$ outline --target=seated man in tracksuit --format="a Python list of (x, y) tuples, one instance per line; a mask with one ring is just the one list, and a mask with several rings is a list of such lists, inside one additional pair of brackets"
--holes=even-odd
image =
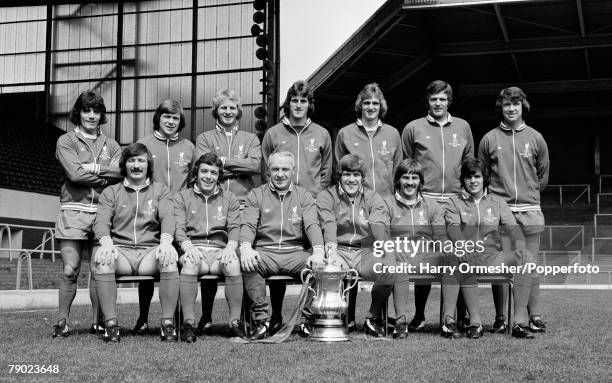
[(198, 275), (211, 274), (225, 276), (225, 294), (229, 308), (230, 336), (246, 337), (239, 324), (243, 294), (243, 283), (238, 258), (236, 254), (240, 232), (240, 202), (232, 192), (223, 190), (219, 184), (219, 178), (223, 171), (222, 160), (214, 153), (206, 153), (196, 161), (192, 174), (192, 186), (174, 196), (174, 212), (176, 223), (175, 237), (184, 252), (180, 259), (182, 266), (180, 278), (180, 300), (184, 316), (184, 320), (180, 338), (188, 343), (196, 342), (194, 308), (198, 287)]
[[(373, 256), (372, 246), (374, 240), (382, 241), (387, 239), (386, 228), (389, 224), (389, 218), (387, 208), (383, 199), (378, 193), (364, 187), (363, 183), (365, 179), (366, 171), (365, 161), (353, 154), (348, 154), (339, 159), (338, 184), (323, 191), (317, 197), (317, 207), (325, 242), (325, 248), (329, 259), (335, 260), (337, 264), (345, 269), (353, 268), (357, 270), (362, 279), (376, 282), (372, 291), (372, 297), (376, 296), (379, 286), (386, 277), (389, 286), (393, 284), (393, 280), (390, 275), (382, 274), (377, 275), (374, 271), (374, 264), (382, 260)], [(357, 293), (357, 288), (350, 290), (347, 322), (349, 331), (355, 331), (355, 308)], [(370, 327), (369, 319), (366, 319), (366, 328)]]
[[(293, 154), (289, 152), (276, 152), (269, 157), (269, 183), (252, 190), (247, 196), (242, 219), (240, 238), (240, 257), (245, 288), (252, 302), (251, 315), (256, 324), (250, 339), (261, 339), (267, 335), (270, 317), (266, 300), (266, 285), (265, 278), (272, 275), (287, 275), (298, 277), (303, 269), (309, 264), (320, 264), (324, 257), (323, 239), (317, 216), (315, 201), (307, 190), (291, 183), (295, 167)], [(311, 334), (310, 323), (302, 323), (300, 330), (302, 335), (307, 336)], [(306, 251), (309, 241), (312, 246), (312, 255)]]
[(153, 162), (152, 156), (145, 145), (138, 143), (128, 145), (123, 151), (119, 165), (124, 181), (104, 190), (99, 201), (99, 205), (93, 229), (100, 246), (94, 250), (96, 266), (96, 281), (100, 304), (106, 320), (105, 341), (120, 342), (116, 308), (117, 292), (116, 275), (160, 275), (159, 295), (162, 308), (161, 339), (165, 341), (177, 341), (177, 335), (173, 318), (178, 299), (179, 287), (179, 276), (177, 266), (178, 255), (172, 244), (175, 228), (171, 195), (169, 189), (164, 185), (151, 181)]

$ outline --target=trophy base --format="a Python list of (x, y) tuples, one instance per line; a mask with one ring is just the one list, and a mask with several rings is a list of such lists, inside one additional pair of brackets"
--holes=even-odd
[(348, 333), (343, 323), (340, 319), (319, 319), (314, 323), (313, 335), (309, 338), (314, 341), (325, 342), (334, 342), (349, 341)]

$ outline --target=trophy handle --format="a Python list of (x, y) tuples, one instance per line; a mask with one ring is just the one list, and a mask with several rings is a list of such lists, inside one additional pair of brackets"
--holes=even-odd
[(358, 273), (355, 269), (351, 269), (347, 271), (348, 280), (352, 282), (351, 283), (348, 287), (344, 289), (342, 294), (343, 296), (358, 283), (359, 280)]
[(307, 268), (303, 269), (300, 275), (300, 276), (302, 283), (307, 283), (310, 279), (312, 276), (312, 270)]
[(306, 268), (302, 270), (300, 277), (302, 281), (303, 284), (308, 284), (307, 289), (311, 291), (313, 294), (313, 299), (317, 297), (316, 292), (310, 285), (310, 280), (313, 276), (313, 273), (311, 269)]

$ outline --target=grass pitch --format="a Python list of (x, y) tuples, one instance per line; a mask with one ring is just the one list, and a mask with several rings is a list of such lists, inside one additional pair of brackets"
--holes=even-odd
[[(90, 310), (85, 307), (74, 307), (71, 322), (79, 330), (68, 338), (50, 339), (51, 327), (57, 314), (53, 311), (0, 312), (2, 335), (0, 342), (0, 381), (119, 382), (278, 381), (282, 382), (295, 381), (371, 381), (402, 382), (406, 381), (497, 382), (533, 381), (538, 382), (603, 382), (612, 380), (612, 332), (609, 319), (612, 315), (612, 291), (543, 290), (540, 296), (549, 331), (533, 340), (518, 340), (505, 335), (486, 334), (480, 340), (464, 339), (447, 340), (438, 335), (437, 318), (439, 289), (433, 289), (428, 306), (428, 325), (424, 334), (412, 334), (406, 340), (369, 339), (361, 333), (352, 336), (352, 342), (325, 344), (304, 340), (293, 334), (286, 343), (277, 345), (255, 344), (235, 344), (220, 336), (199, 337), (195, 344), (159, 342), (158, 331), (159, 304), (153, 305), (150, 317), (156, 335), (136, 338), (128, 333), (134, 324), (138, 311), (135, 305), (119, 306), (119, 322), (123, 327), (121, 344), (106, 344), (86, 331), (90, 323)], [(59, 365), (59, 374), (10, 374), (8, 364)], [(490, 290), (482, 288), (481, 295), (486, 330), (494, 319)], [(225, 301), (217, 300), (213, 316), (215, 323), (223, 323), (228, 319)], [(369, 293), (359, 293), (357, 319), (361, 323), (369, 303)], [(288, 298), (285, 304), (287, 310), (293, 305), (294, 299)]]

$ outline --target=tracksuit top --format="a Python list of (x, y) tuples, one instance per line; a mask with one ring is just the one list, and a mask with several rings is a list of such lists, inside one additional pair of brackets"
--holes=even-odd
[(165, 233), (172, 237), (175, 229), (172, 200), (169, 189), (164, 184), (155, 182), (150, 183), (148, 179), (146, 184), (141, 187), (134, 187), (125, 180), (105, 189), (100, 197), (99, 206), (93, 228), (96, 240), (109, 235), (115, 245), (147, 247), (159, 245), (161, 234)]
[(291, 184), (285, 195), (280, 195), (271, 182), (252, 190), (247, 196), (243, 213), (240, 236), (240, 243), (251, 243), (253, 248), (259, 248), (264, 247), (278, 249), (293, 247), (307, 248), (308, 242), (313, 246), (319, 245), (323, 246), (323, 239), (317, 213), (315, 202), (310, 192), (299, 186)]
[[(115, 140), (108, 138), (102, 133), (98, 131), (97, 138), (93, 141), (84, 137), (79, 129), (77, 128), (60, 136), (57, 142), (56, 157), (64, 170), (64, 179), (61, 188), (60, 206), (61, 210), (75, 210), (96, 213), (99, 195), (107, 185), (119, 182), (121, 179), (120, 170), (118, 166), (121, 155), (121, 148)], [(99, 164), (99, 170), (98, 174), (84, 170), (82, 164)]]
[(240, 202), (234, 194), (218, 188), (216, 192), (207, 197), (195, 186), (180, 192), (174, 196), (174, 215), (176, 224), (175, 239), (181, 246), (186, 241), (190, 241), (195, 245), (204, 245), (221, 248), (225, 247), (229, 240), (239, 242), (240, 230)]
[(338, 245), (358, 248), (371, 246), (374, 240), (385, 240), (386, 228), (389, 224), (389, 218), (386, 206), (381, 196), (371, 190), (362, 188), (353, 201), (349, 199), (347, 194), (340, 184), (325, 190), (318, 195), (316, 201), (325, 243), (337, 243)]
[(262, 142), (262, 154), (267, 170), (269, 157), (273, 152), (288, 151), (295, 155), (295, 174), (292, 180), (296, 186), (301, 186), (315, 195), (329, 187), (332, 175), (332, 149), (330, 136), (326, 129), (308, 119), (305, 125), (300, 132), (292, 127), (288, 118), (284, 117), (281, 123), (273, 126), (266, 133)]
[(460, 240), (483, 240), (485, 248), (490, 251), (500, 250), (499, 226), (501, 225), (507, 233), (511, 235), (514, 240), (524, 240), (523, 234), (507, 204), (502, 198), (486, 191), (480, 201), (476, 201), (468, 192), (462, 189), (462, 195), (451, 197), (445, 209), (445, 218), (447, 225), (447, 231), (450, 238), (455, 241)]
[(403, 237), (414, 238), (423, 237), (435, 240), (446, 240), (447, 238), (443, 209), (435, 199), (425, 197), (419, 194), (416, 204), (411, 205), (397, 193), (384, 199), (390, 216), (390, 238)]
[(479, 147), (479, 158), (490, 171), (490, 178), (489, 189), (490, 193), (500, 196), (506, 201), (512, 212), (540, 210), (540, 194), (547, 185), (550, 166), (547, 144), (540, 133), (523, 123), (519, 128), (513, 130), (502, 124), (498, 127), (488, 132), (481, 141)]
[(423, 167), (424, 181), (422, 188), (423, 195), (436, 198), (447, 198), (454, 194), (460, 193), (460, 169), (462, 161), (466, 158), (474, 156), (474, 142), (469, 124), (465, 120), (449, 115), (447, 122), (442, 126), (430, 116), (414, 120), (407, 124), (402, 133), (402, 141), (404, 156), (419, 161)]
[(403, 152), (398, 131), (393, 127), (379, 121), (379, 126), (371, 137), (366, 131), (360, 119), (342, 128), (337, 134), (334, 151), (337, 164), (345, 154), (354, 154), (366, 162), (366, 174), (363, 182), (364, 186), (378, 193), (383, 197), (393, 195), (393, 175), (403, 158)]
[(192, 167), (196, 160), (195, 153), (195, 147), (188, 139), (180, 138), (177, 133), (172, 139), (166, 139), (163, 135), (156, 131), (151, 135), (147, 136), (138, 141), (146, 146), (152, 154), (154, 160), (153, 181), (161, 183), (169, 187), (171, 193), (174, 194), (186, 188)]
[(214, 130), (210, 130), (200, 134), (196, 141), (196, 159), (206, 153), (212, 152), (225, 159), (222, 176), (223, 182), (223, 190), (233, 192), (239, 199), (244, 200), (249, 191), (260, 184), (261, 160), (261, 146), (259, 140), (255, 134), (239, 130), (238, 125), (233, 129), (231, 138), (226, 135), (224, 129), (217, 124)]

